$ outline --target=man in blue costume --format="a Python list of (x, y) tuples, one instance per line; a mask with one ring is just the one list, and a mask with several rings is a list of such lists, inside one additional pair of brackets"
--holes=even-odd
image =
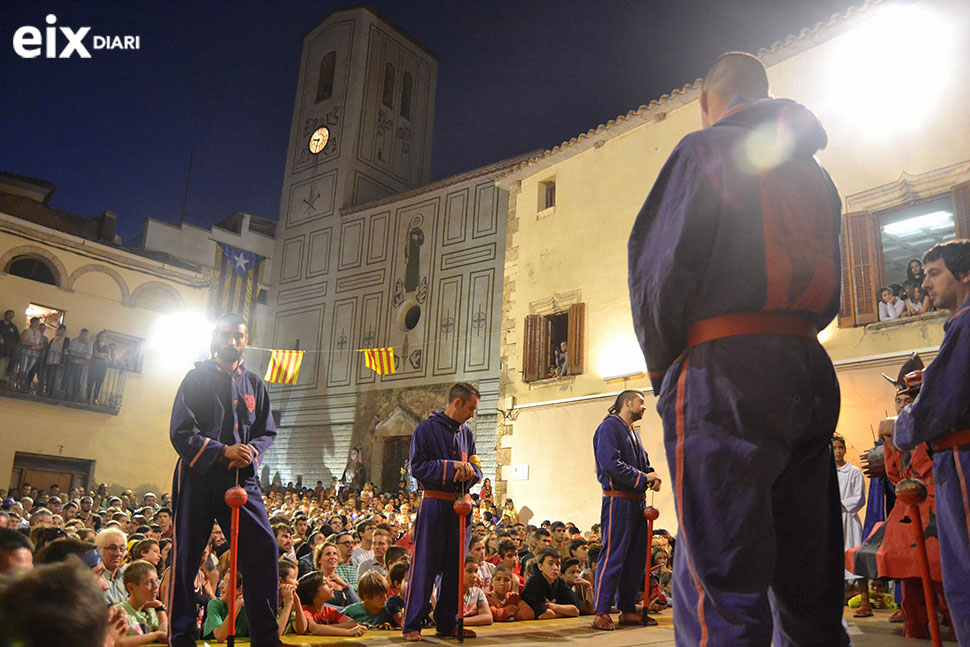
[[(472, 486), (481, 480), (482, 474), (472, 431), (465, 423), (475, 415), (480, 395), (475, 387), (467, 383), (457, 383), (449, 390), (448, 405), (441, 411), (434, 412), (417, 426), (411, 440), (410, 463), (413, 476), (421, 483), (424, 495), (417, 514), (414, 533), (414, 550), (408, 580), (404, 613), (403, 636), (406, 641), (421, 641), (421, 622), (427, 614), (433, 585), (437, 576), (441, 575), (434, 616), (437, 634), (448, 636), (457, 633), (459, 554), (459, 519), (453, 508), (456, 497), (467, 494)], [(464, 629), (464, 637), (475, 637), (473, 630)], [(466, 519), (466, 535), (471, 522), (470, 513)]]
[(644, 401), (641, 392), (626, 389), (619, 394), (609, 413), (596, 430), (593, 441), (597, 478), (603, 491), (601, 514), (602, 549), (597, 565), (594, 595), (595, 617), (593, 627), (611, 631), (615, 626), (609, 614), (614, 600), (620, 612), (619, 623), (641, 625), (641, 617), (636, 611), (637, 594), (641, 591), (649, 540), (644, 512), (644, 494), (648, 488), (659, 492), (661, 480), (650, 466), (648, 456), (632, 424), (642, 418)]
[(705, 76), (699, 100), (704, 129), (687, 135), (672, 152), (636, 220), (629, 242), (629, 279), (634, 325), (658, 399), (679, 524), (675, 564), (674, 621), (677, 646), (750, 646), (774, 644), (844, 647), (850, 640), (842, 625), (843, 553), (839, 491), (830, 441), (838, 418), (840, 398), (834, 367), (815, 336), (836, 316), (840, 305), (840, 198), (829, 176), (812, 156), (828, 142), (824, 130), (812, 112), (790, 100), (769, 98), (766, 71), (758, 59), (742, 52), (720, 56)]
[(167, 603), (170, 613), (169, 644), (175, 647), (195, 646), (198, 635), (194, 582), (198, 574), (201, 557), (215, 521), (228, 533), (231, 526), (231, 510), (224, 501), (225, 492), (238, 483), (248, 493), (248, 501), (240, 510), (238, 567), (246, 584), (243, 591), (251, 644), (255, 647), (274, 647), (281, 644), (276, 623), (278, 572), (277, 544), (265, 510), (256, 474), (260, 460), (275, 440), (276, 434), (268, 392), (261, 378), (244, 367), (243, 353), (248, 341), (247, 325), (239, 315), (229, 314), (218, 319), (212, 338), (212, 359), (198, 363), (185, 377), (177, 393), (173, 408), (170, 429), (171, 442), (179, 455), (173, 485), (173, 546), (171, 556), (173, 578)]
[(909, 450), (926, 441), (933, 451), (933, 471), (943, 586), (957, 639), (961, 645), (970, 645), (970, 500), (968, 486), (970, 478), (970, 311), (970, 240), (954, 240), (936, 245), (923, 256), (925, 276), (923, 287), (933, 300), (936, 308), (954, 311), (944, 324), (945, 334), (937, 356), (923, 372), (921, 390), (916, 400), (901, 411), (896, 422), (891, 441), (900, 449)]

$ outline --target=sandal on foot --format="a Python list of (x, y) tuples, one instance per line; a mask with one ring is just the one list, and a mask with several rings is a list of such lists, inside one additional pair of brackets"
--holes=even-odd
[(595, 629), (608, 631), (612, 631), (617, 628), (609, 614), (597, 613), (593, 621), (592, 626)]
[(417, 642), (422, 640), (421, 632), (417, 631), (412, 631), (403, 634), (403, 640), (409, 642)]

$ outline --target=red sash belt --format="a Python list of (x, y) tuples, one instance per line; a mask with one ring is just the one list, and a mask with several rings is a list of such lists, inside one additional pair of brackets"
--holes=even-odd
[(967, 444), (970, 444), (970, 429), (960, 431), (952, 432), (943, 436), (938, 440), (930, 444), (931, 448), (935, 451), (939, 451)]
[(622, 498), (636, 501), (640, 501), (644, 499), (644, 495), (628, 492), (616, 490), (603, 490), (603, 496), (617, 498)]
[(454, 502), (457, 498), (455, 494), (453, 493), (444, 492), (432, 490), (424, 490), (424, 498), (429, 498), (450, 501)]
[(692, 325), (688, 331), (687, 342), (689, 348), (714, 340), (737, 335), (756, 334), (775, 334), (811, 338), (815, 338), (818, 333), (815, 323), (803, 317), (777, 312), (730, 314), (701, 320)]

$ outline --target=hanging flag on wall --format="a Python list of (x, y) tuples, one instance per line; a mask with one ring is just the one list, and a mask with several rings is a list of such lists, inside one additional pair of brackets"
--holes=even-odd
[(270, 359), (264, 379), (267, 382), (292, 385), (297, 383), (299, 372), (302, 362), (304, 351), (300, 350), (273, 350)]
[(385, 348), (361, 349), (357, 351), (365, 353), (365, 366), (382, 375), (395, 373), (393, 348), (389, 347)]
[(255, 306), (261, 282), (265, 257), (222, 243), (217, 243), (213, 268), (213, 276), (209, 294), (207, 313), (212, 320), (224, 314), (233, 312), (238, 314), (246, 321), (251, 344), (255, 341)]

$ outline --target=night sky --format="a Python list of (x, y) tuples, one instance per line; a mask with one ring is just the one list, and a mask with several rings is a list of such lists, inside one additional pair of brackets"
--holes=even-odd
[[(4, 0), (0, 21), (0, 170), (52, 181), (58, 188), (51, 205), (91, 218), (110, 208), (119, 215), (119, 231), (125, 240), (140, 233), (148, 216), (175, 223), (181, 215), (190, 152), (194, 155), (186, 209), (188, 221), (207, 226), (238, 211), (276, 219), (303, 36), (336, 9), (360, 3), (330, 1), (306, 2), (29, 2)], [(435, 180), (537, 148), (548, 148), (700, 77), (717, 54), (734, 49), (754, 51), (846, 8), (850, 0), (695, 0), (391, 1), (375, 0), (369, 4), (440, 56), (431, 179)], [(92, 59), (22, 59), (13, 52), (12, 35), (23, 24), (44, 28), (47, 13), (55, 13), (59, 27), (92, 27), (91, 34), (140, 35), (140, 51), (94, 51)]]

